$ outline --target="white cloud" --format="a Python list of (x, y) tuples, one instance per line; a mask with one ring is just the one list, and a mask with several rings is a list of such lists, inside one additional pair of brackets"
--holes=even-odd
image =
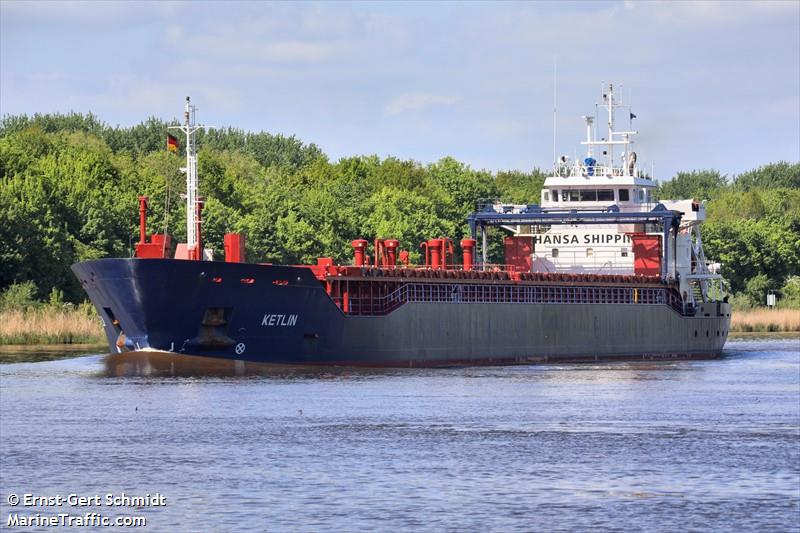
[(29, 1), (1, 2), (3, 17), (8, 19), (7, 29), (16, 29), (28, 32), (32, 30), (46, 32), (56, 28), (62, 31), (83, 31), (90, 30), (99, 31), (151, 24), (178, 17), (180, 7), (180, 3), (170, 2), (133, 2), (111, 1), (60, 1), (45, 0), (33, 2)]
[(451, 105), (458, 101), (455, 97), (444, 95), (428, 93), (413, 92), (403, 94), (389, 101), (386, 106), (386, 111), (390, 114), (398, 114), (409, 111), (418, 111), (432, 106)]
[(786, 16), (797, 16), (800, 3), (795, 1), (765, 0), (750, 2), (737, 2), (709, 0), (697, 0), (685, 2), (678, 2), (661, 0), (656, 2), (642, 2), (626, 3), (626, 8), (639, 10), (641, 15), (651, 17), (660, 22), (680, 27), (705, 26), (709, 24), (724, 25), (734, 25), (751, 24), (757, 19), (769, 19)]
[(324, 60), (332, 56), (345, 49), (345, 45), (337, 43), (326, 42), (283, 41), (285, 42), (268, 43), (255, 48), (255, 52), (263, 58), (271, 61), (288, 62), (300, 61), (303, 62), (315, 62)]
[(185, 32), (182, 26), (172, 24), (174, 25), (168, 25), (166, 29), (166, 42), (171, 45), (175, 45), (180, 43), (181, 39), (183, 39), (185, 35)]
[(310, 63), (324, 61), (347, 50), (348, 44), (339, 42), (291, 40), (268, 42), (253, 38), (232, 38), (225, 36), (203, 36), (188, 39), (187, 46), (196, 57), (224, 57), (228, 60), (256, 60), (283, 63)]
[(502, 117), (491, 116), (479, 120), (482, 131), (488, 136), (494, 139), (512, 138), (523, 134), (528, 126), (519, 118)]
[[(68, 107), (54, 110), (91, 111), (110, 123), (132, 124), (148, 116), (159, 116), (165, 119), (180, 117), (185, 96), (191, 96), (194, 103), (199, 103), (204, 119), (200, 121), (206, 124), (211, 110), (216, 114), (235, 113), (244, 107), (242, 93), (236, 88), (220, 83), (210, 82), (199, 84), (189, 81), (168, 81), (137, 75), (125, 74), (112, 76), (106, 79), (100, 79), (89, 87), (79, 87), (74, 84), (69, 90)], [(87, 109), (82, 105), (74, 104), (73, 101), (92, 101), (92, 106)]]

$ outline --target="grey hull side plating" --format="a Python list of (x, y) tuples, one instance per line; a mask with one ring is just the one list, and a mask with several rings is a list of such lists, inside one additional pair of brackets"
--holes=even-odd
[(621, 358), (632, 359), (719, 357), (726, 340), (730, 321), (730, 306), (726, 304), (707, 304), (699, 309), (697, 317), (682, 317), (666, 305), (574, 304), (486, 304), (409, 303), (385, 317), (355, 317), (344, 322), (345, 337), (350, 339), (348, 352), (385, 360), (404, 361), (413, 352), (416, 364), (434, 364), (441, 360), (465, 362), (480, 361), (503, 363), (568, 360), (575, 361)]
[[(166, 260), (109, 259), (76, 264), (72, 267), (103, 318), (111, 352), (157, 350), (181, 354), (282, 365), (443, 366), (458, 364), (505, 364), (550, 361), (578, 361), (615, 359), (702, 358), (719, 357), (726, 339), (730, 321), (729, 303), (704, 303), (693, 318), (682, 316), (667, 305), (622, 304), (490, 303), (406, 303), (385, 316), (349, 316), (340, 311), (308, 268), (244, 264)], [(228, 342), (212, 346), (196, 344), (203, 334), (201, 325), (208, 308), (226, 308), (226, 327), (220, 334)], [(255, 280), (249, 285), (240, 281)]]

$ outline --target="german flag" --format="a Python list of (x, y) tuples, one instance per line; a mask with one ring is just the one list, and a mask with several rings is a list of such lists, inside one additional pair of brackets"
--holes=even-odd
[(177, 152), (178, 150), (178, 139), (170, 134), (168, 134), (167, 139), (167, 150), (173, 152)]

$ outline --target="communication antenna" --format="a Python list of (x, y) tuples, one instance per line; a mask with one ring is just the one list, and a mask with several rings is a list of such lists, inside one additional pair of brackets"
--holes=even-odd
[(557, 150), (556, 146), (557, 130), (557, 56), (554, 56), (554, 63), (553, 86), (553, 164), (555, 169), (557, 166)]

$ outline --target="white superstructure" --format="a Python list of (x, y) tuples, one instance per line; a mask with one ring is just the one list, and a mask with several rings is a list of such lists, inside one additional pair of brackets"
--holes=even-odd
[[(703, 203), (692, 200), (655, 200), (656, 182), (640, 168), (636, 152), (632, 149), (637, 132), (630, 127), (635, 116), (615, 95), (613, 85), (609, 84), (602, 92), (601, 102), (596, 105), (606, 122), (605, 135), (598, 139), (596, 116), (583, 116), (586, 127), (585, 156), (574, 161), (563, 155), (555, 162), (553, 175), (546, 178), (540, 200), (541, 210), (576, 213), (609, 210), (620, 212), (649, 212), (659, 208), (682, 212), (680, 227), (664, 231), (646, 224), (503, 225), (523, 245), (515, 250), (530, 250), (530, 258), (521, 257), (533, 272), (562, 272), (588, 274), (658, 275), (667, 280), (678, 281), (687, 301), (708, 300), (711, 282), (717, 281), (717, 290), (721, 290), (721, 278), (707, 266), (702, 247), (700, 225), (706, 217)], [(497, 213), (530, 212), (531, 206), (499, 204), (492, 206)], [(628, 129), (617, 130), (615, 116), (621, 107), (627, 111)]]

